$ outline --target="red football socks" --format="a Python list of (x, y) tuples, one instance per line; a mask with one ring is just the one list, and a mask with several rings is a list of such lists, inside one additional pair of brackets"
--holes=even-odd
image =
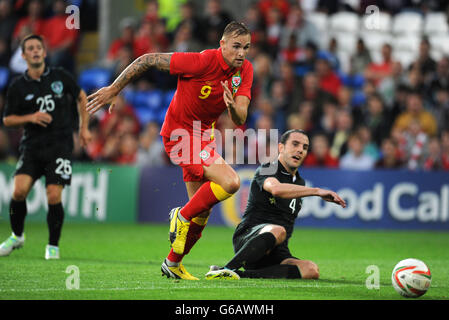
[(213, 182), (208, 181), (201, 186), (187, 204), (180, 210), (180, 214), (188, 221), (190, 221), (197, 216), (203, 212), (207, 211), (212, 208), (215, 204), (228, 198), (232, 195), (227, 193), (221, 186)]

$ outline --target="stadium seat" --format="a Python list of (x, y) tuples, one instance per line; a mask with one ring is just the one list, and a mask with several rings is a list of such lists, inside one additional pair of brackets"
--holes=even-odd
[(393, 25), (392, 29), (393, 33), (397, 35), (402, 34), (421, 34), (423, 27), (423, 17), (419, 13), (413, 12), (403, 12), (396, 15), (393, 20)]
[(316, 28), (321, 32), (319, 33), (326, 33), (328, 30), (328, 18), (327, 14), (320, 12), (313, 12), (308, 15), (307, 16), (307, 20), (314, 24)]
[(377, 51), (381, 50), (382, 46), (387, 43), (392, 45), (393, 40), (392, 35), (387, 33), (383, 33), (374, 31), (365, 31), (360, 34), (360, 36), (363, 40), (368, 50), (373, 51), (373, 50)]
[(418, 52), (411, 52), (407, 50), (394, 50), (392, 54), (393, 59), (394, 61), (398, 61), (401, 63), (402, 67), (405, 71), (408, 67), (416, 60)]
[(400, 36), (395, 37), (392, 43), (393, 49), (396, 50), (401, 51), (418, 52), (421, 40), (421, 39), (422, 38), (415, 35), (410, 34), (406, 35)]
[(82, 71), (79, 77), (79, 84), (84, 91), (89, 92), (108, 85), (110, 84), (112, 73), (109, 69), (103, 68), (93, 68)]
[(329, 26), (332, 31), (337, 32), (346, 32), (356, 34), (359, 32), (360, 23), (360, 19), (358, 15), (354, 13), (350, 12), (339, 12), (334, 14), (329, 17)]
[(435, 35), (429, 36), (429, 41), (433, 50), (437, 50), (441, 52), (446, 55), (449, 55), (449, 35), (447, 34), (437, 34), (439, 35)]
[(378, 15), (364, 15), (361, 21), (361, 30), (368, 31), (372, 31), (386, 33), (390, 33), (392, 28), (392, 19), (390, 15), (390, 14), (383, 12), (379, 12)]
[(10, 73), (8, 68), (4, 67), (0, 67), (0, 90), (3, 90), (8, 84)]
[(351, 54), (355, 53), (357, 44), (358, 38), (355, 34), (349, 33), (337, 33), (330, 36), (336, 39), (337, 43), (338, 51), (344, 51), (350, 54)]
[(424, 32), (426, 35), (439, 34), (447, 34), (449, 31), (448, 23), (446, 14), (442, 12), (433, 12), (427, 14), (424, 21)]
[(138, 91), (134, 93), (134, 97), (132, 102), (135, 109), (144, 109), (151, 110), (156, 112), (162, 109), (164, 104), (163, 96), (163, 92), (160, 90), (152, 90), (148, 91)]

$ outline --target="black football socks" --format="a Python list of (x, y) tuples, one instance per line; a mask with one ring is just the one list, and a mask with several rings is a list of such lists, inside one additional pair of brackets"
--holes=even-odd
[(296, 265), (278, 264), (280, 265), (275, 265), (259, 269), (251, 270), (240, 271), (240, 270), (234, 271), (242, 278), (254, 278), (277, 279), (297, 279), (301, 278), (301, 274), (298, 267)]
[(276, 243), (276, 239), (274, 235), (270, 232), (266, 232), (260, 234), (246, 243), (224, 267), (232, 270), (236, 270), (245, 265), (250, 264), (257, 261), (263, 257), (268, 251), (274, 248)]
[(26, 201), (16, 201), (12, 199), (11, 198), (10, 207), (10, 219), (11, 227), (13, 232), (17, 237), (21, 237), (23, 234), (24, 228), (25, 218), (27, 214), (27, 208)]
[(47, 222), (49, 230), (49, 245), (58, 246), (58, 244), (61, 234), (62, 227), (64, 219), (64, 210), (61, 202), (57, 204), (49, 205), (47, 218)]

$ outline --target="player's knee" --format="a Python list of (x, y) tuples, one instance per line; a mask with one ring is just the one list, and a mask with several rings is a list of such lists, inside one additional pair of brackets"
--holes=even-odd
[(13, 193), (12, 198), (16, 201), (25, 201), (26, 198), (28, 194), (28, 190), (26, 188), (20, 187), (15, 187)]
[(280, 226), (275, 226), (277, 227), (273, 228), (271, 232), (273, 233), (276, 239), (276, 244), (278, 245), (282, 243), (286, 240), (287, 234), (287, 233), (284, 227)]
[(302, 263), (300, 267), (301, 275), (303, 279), (319, 279), (320, 274), (319, 273), (319, 269), (317, 265), (314, 262), (308, 261), (306, 263)]
[(47, 188), (47, 196), (48, 204), (57, 204), (61, 202), (62, 200), (61, 192), (60, 189), (56, 188)]
[(227, 179), (225, 183), (222, 186), (225, 191), (230, 194), (234, 194), (235, 193), (239, 190), (240, 186), (240, 179), (238, 175), (236, 174)]

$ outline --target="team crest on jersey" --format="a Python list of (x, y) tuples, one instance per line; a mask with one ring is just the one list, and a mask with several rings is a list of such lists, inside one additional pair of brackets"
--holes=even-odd
[(205, 150), (203, 150), (199, 153), (199, 157), (204, 161), (205, 161), (210, 157), (210, 153)]
[(55, 94), (59, 97), (62, 95), (63, 89), (63, 83), (60, 81), (56, 81), (51, 84), (51, 88)]
[(241, 78), (240, 71), (237, 72), (237, 73), (232, 76), (231, 82), (232, 82), (233, 93), (234, 95), (237, 91), (240, 85), (242, 80)]

